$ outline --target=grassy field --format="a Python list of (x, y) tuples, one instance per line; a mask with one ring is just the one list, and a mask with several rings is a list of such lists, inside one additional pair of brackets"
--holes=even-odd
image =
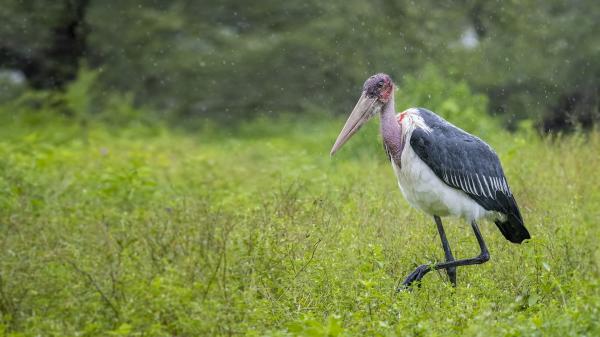
[[(215, 126), (196, 133), (132, 125), (115, 129), (93, 124), (83, 127), (66, 122), (38, 123), (34, 120), (0, 125), (0, 336), (516, 336), (600, 336), (600, 132), (542, 139), (530, 133), (481, 135), (496, 147), (533, 239), (521, 245), (508, 243), (491, 222), (481, 226), (492, 256), (488, 264), (458, 269), (458, 288), (452, 288), (442, 273), (429, 273), (418, 290), (395, 293), (396, 285), (419, 264), (440, 261), (444, 256), (433, 220), (410, 207), (403, 199), (377, 136), (377, 121), (360, 133), (332, 160), (327, 153), (343, 121), (311, 123), (286, 120), (256, 122), (231, 132), (219, 132)], [(446, 229), (456, 257), (472, 257), (479, 251), (469, 225), (457, 219), (445, 219)]]

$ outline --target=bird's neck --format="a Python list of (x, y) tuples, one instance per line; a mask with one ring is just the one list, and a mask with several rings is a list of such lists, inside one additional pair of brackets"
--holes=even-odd
[(392, 159), (394, 159), (399, 163), (404, 141), (402, 138), (402, 130), (396, 118), (394, 95), (393, 90), (388, 102), (383, 105), (380, 116), (381, 120), (380, 127), (383, 140), (386, 150)]

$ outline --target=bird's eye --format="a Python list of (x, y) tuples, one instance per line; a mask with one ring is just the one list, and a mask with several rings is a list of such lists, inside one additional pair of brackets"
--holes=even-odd
[(383, 86), (384, 82), (383, 80), (382, 80), (378, 82), (377, 86), (381, 88)]

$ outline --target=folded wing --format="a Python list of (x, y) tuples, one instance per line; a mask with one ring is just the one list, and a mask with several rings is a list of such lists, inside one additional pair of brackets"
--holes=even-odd
[(505, 219), (494, 221), (502, 233), (511, 242), (519, 243), (531, 237), (524, 225), (518, 206), (511, 191), (498, 158), (496, 154), (491, 147), (480, 139), (454, 126), (432, 112), (425, 109), (419, 109), (419, 113), (431, 130), (431, 132), (418, 128), (413, 131), (410, 141), (411, 146), (420, 159), (424, 161), (441, 180), (450, 187), (461, 190), (485, 209), (491, 211), (495, 211), (505, 215)]

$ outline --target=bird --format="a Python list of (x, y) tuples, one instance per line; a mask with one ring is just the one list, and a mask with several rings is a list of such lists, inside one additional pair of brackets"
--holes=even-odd
[[(395, 90), (396, 86), (389, 75), (380, 72), (368, 78), (364, 83), (360, 97), (338, 136), (330, 152), (332, 157), (365, 123), (379, 113), (380, 119), (380, 130), (385, 151), (390, 161), (401, 192), (410, 205), (433, 217), (440, 237), (445, 256), (445, 262), (420, 265), (404, 280), (399, 289), (410, 289), (415, 282), (419, 283), (429, 271), (445, 269), (452, 286), (456, 287), (456, 267), (486, 263), (490, 258), (489, 251), (479, 229), (478, 222), (485, 219), (493, 221), (506, 239), (513, 243), (520, 243), (532, 237), (526, 228), (514, 195), (509, 186), (500, 161), (492, 147), (479, 138), (466, 132), (426, 108), (410, 108), (397, 114), (395, 108)], [(448, 216), (462, 218), (470, 223), (480, 249), (480, 254), (473, 258), (455, 259), (444, 230), (441, 218)]]

